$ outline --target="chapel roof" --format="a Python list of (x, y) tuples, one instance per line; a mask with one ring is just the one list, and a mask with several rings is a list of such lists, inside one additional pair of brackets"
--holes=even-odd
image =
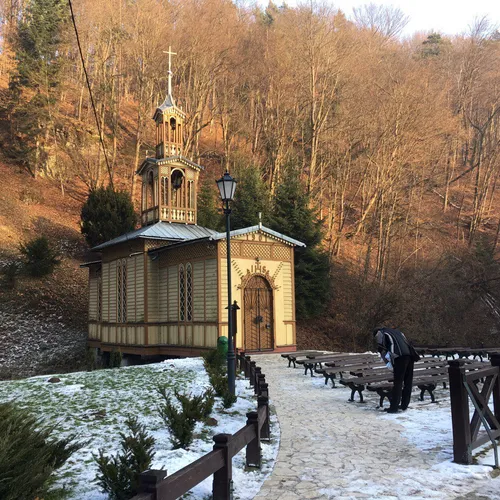
[[(306, 247), (304, 243), (282, 234), (259, 224), (259, 225), (249, 227), (232, 231), (230, 233), (231, 238), (246, 234), (258, 232), (271, 236), (274, 238), (291, 246), (295, 246)], [(149, 250), (149, 253), (157, 253), (177, 247), (197, 243), (203, 241), (216, 241), (226, 239), (226, 232), (218, 232), (210, 230), (213, 234), (202, 237), (189, 239), (176, 242), (168, 246), (160, 247)]]
[(137, 170), (136, 174), (140, 175), (142, 171), (148, 164), (163, 165), (174, 163), (180, 163), (191, 167), (197, 170), (205, 170), (202, 166), (196, 163), (181, 155), (177, 155), (159, 159), (151, 157), (147, 157), (142, 163), (138, 170)]
[(136, 230), (120, 236), (97, 246), (92, 248), (93, 251), (98, 251), (111, 246), (128, 241), (138, 239), (152, 239), (169, 241), (174, 242), (179, 242), (191, 240), (202, 239), (218, 233), (211, 229), (192, 224), (188, 224), (170, 223), (161, 221), (154, 224), (140, 228)]

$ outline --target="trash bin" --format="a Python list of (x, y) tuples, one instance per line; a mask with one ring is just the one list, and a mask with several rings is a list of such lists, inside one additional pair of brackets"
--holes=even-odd
[(217, 342), (217, 350), (222, 354), (227, 357), (228, 347), (228, 341), (227, 337), (223, 336), (219, 336)]

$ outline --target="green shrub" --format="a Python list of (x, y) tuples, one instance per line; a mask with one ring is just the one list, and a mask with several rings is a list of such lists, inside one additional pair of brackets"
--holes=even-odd
[(222, 396), (223, 407), (227, 409), (233, 406), (234, 404), (237, 400), (237, 396), (230, 393), (227, 387), (226, 388), (226, 389)]
[(222, 353), (217, 350), (211, 350), (204, 355), (204, 364), (209, 380), (214, 392), (217, 396), (222, 398), (224, 408), (230, 408), (235, 403), (237, 399), (235, 395), (230, 394), (228, 384), (226, 358), (223, 353)]
[(101, 244), (123, 234), (134, 230), (136, 222), (136, 215), (134, 211), (134, 207), (129, 193), (125, 191), (115, 191), (109, 186), (105, 188), (97, 188), (91, 191), (81, 211), (81, 231), (87, 242), (92, 247)]
[(36, 498), (46, 498), (51, 493), (56, 493), (51, 488), (55, 479), (53, 473), (62, 466), (71, 455), (80, 448), (81, 444), (75, 443), (73, 435), (63, 439), (57, 439), (53, 437), (54, 427), (48, 426), (39, 421), (25, 410), (20, 409), (11, 403), (1, 403), (0, 408), (0, 499), (5, 500), (32, 500)]
[(20, 250), (24, 260), (24, 268), (29, 275), (35, 277), (41, 277), (52, 273), (54, 269), (61, 261), (58, 254), (51, 246), (48, 239), (44, 236), (39, 237), (34, 239), (25, 244), (20, 244)]
[(3, 275), (5, 288), (11, 290), (15, 288), (17, 278), (19, 271), (19, 267), (17, 262), (11, 262), (3, 267), (2, 272)]
[(109, 356), (109, 368), (118, 368), (121, 366), (122, 358), (123, 357), (121, 352), (116, 350), (112, 350)]
[(192, 443), (194, 430), (196, 423), (209, 417), (213, 409), (215, 398), (213, 391), (209, 389), (202, 394), (197, 396), (192, 396), (189, 394), (182, 394), (177, 391), (173, 392), (180, 405), (180, 409), (175, 405), (170, 394), (167, 391), (166, 387), (159, 387), (158, 390), (164, 401), (158, 408), (159, 413), (165, 423), (171, 434), (171, 440), (174, 448), (186, 448)]
[(96, 481), (103, 491), (107, 493), (112, 500), (127, 500), (138, 493), (140, 474), (150, 468), (155, 453), (153, 449), (155, 442), (154, 438), (147, 433), (145, 426), (139, 423), (137, 417), (130, 417), (125, 421), (129, 434), (120, 433), (121, 441), (121, 450), (116, 456), (112, 457), (105, 456), (103, 448), (99, 450), (99, 455), (94, 457), (99, 471), (96, 477)]

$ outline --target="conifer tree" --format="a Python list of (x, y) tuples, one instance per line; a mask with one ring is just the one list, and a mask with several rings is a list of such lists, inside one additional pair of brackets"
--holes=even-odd
[(20, 140), (15, 143), (34, 177), (38, 169), (46, 163), (47, 159), (46, 147), (53, 132), (58, 92), (60, 84), (61, 68), (64, 60), (62, 46), (68, 18), (67, 4), (62, 0), (29, 0), (26, 6), (25, 14), (19, 19), (17, 33), (14, 42), (16, 65), (10, 80), (11, 115)]
[(296, 313), (298, 318), (308, 318), (317, 316), (325, 309), (329, 296), (329, 255), (320, 247), (323, 238), (322, 229), (322, 222), (318, 218), (316, 211), (310, 207), (310, 201), (304, 185), (300, 182), (300, 175), (296, 168), (288, 167), (285, 171), (281, 184), (277, 187), (272, 205), (273, 209), (271, 216), (270, 227), (275, 230), (300, 241), (306, 244), (306, 247), (296, 247), (295, 254), (295, 281)]
[(197, 199), (197, 224), (201, 226), (216, 230), (223, 230), (224, 226), (222, 215), (218, 208), (218, 200), (217, 191), (214, 181), (210, 175), (205, 175), (201, 183), (201, 185)]
[(237, 229), (257, 225), (259, 221), (259, 211), (262, 215), (262, 221), (265, 225), (268, 221), (269, 207), (269, 191), (261, 177), (259, 167), (251, 165), (236, 170), (235, 176), (238, 182), (235, 194), (235, 198), (232, 204), (231, 225), (231, 229)]
[(136, 218), (132, 201), (128, 192), (124, 191), (115, 191), (109, 186), (105, 188), (101, 187), (91, 191), (81, 211), (81, 230), (88, 244), (92, 247), (131, 231), (135, 228)]

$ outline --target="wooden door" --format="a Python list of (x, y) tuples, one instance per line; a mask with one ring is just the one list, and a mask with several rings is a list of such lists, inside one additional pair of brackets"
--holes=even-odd
[(248, 282), (244, 290), (244, 330), (245, 350), (258, 351), (266, 350), (274, 348), (274, 336), (273, 327), (274, 323), (273, 314), (273, 296), (272, 289), (267, 280), (261, 276), (253, 276)]

